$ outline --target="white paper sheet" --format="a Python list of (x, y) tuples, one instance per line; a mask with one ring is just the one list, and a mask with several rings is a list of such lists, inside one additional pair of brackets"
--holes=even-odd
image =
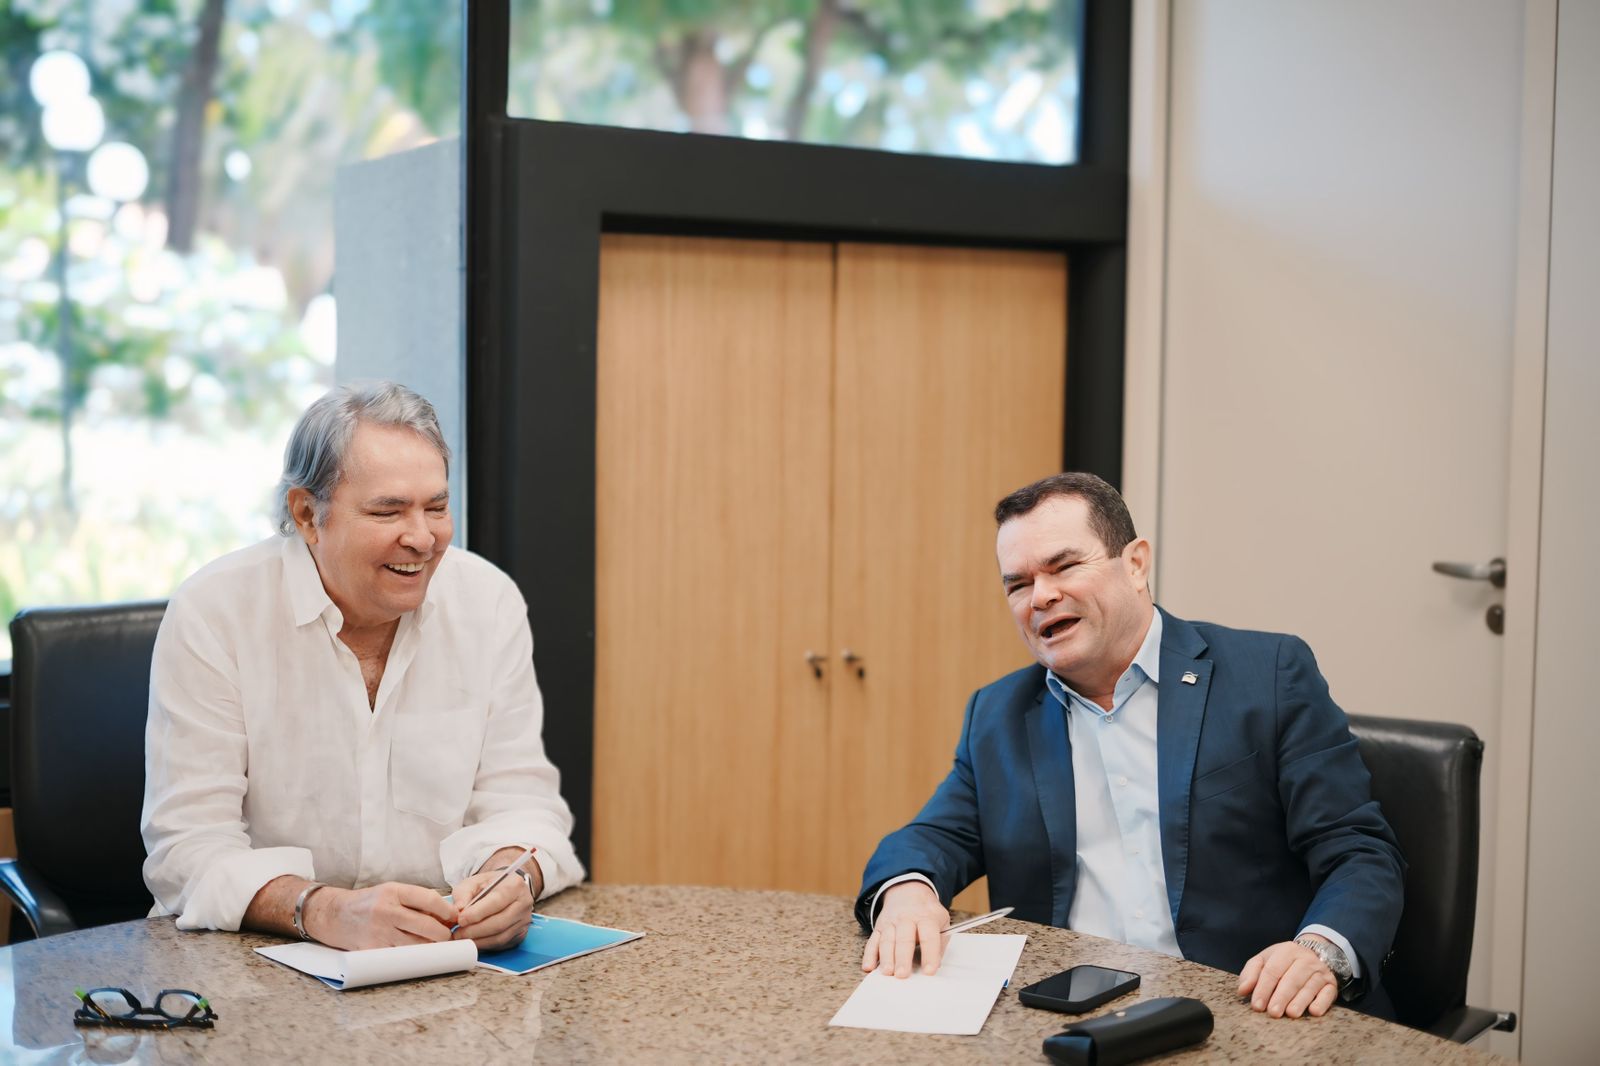
[(476, 945), (471, 939), (356, 951), (342, 951), (314, 943), (295, 943), (256, 948), (258, 954), (316, 977), (331, 987), (341, 990), (463, 971), (473, 968), (477, 961)]
[(938, 973), (924, 976), (919, 967), (909, 978), (888, 977), (876, 972), (868, 974), (828, 1024), (836, 1026), (951, 1035), (975, 1035), (979, 1033), (1000, 992), (1013, 973), (1027, 938), (1021, 934), (958, 933), (950, 935)]

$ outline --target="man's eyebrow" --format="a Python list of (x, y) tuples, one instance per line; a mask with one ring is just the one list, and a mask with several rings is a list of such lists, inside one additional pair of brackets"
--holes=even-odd
[(437, 493), (429, 502), (431, 504), (447, 501), (449, 497), (449, 490), (446, 488)]
[(381, 496), (367, 500), (364, 505), (367, 509), (384, 508), (397, 508), (409, 506), (412, 501), (408, 498), (393, 496)]
[[(1084, 557), (1083, 552), (1075, 548), (1068, 547), (1057, 552), (1039, 564), (1039, 568), (1048, 568), (1064, 562), (1080, 559)], [(1023, 579), (1026, 575), (1013, 573), (1003, 573), (1001, 576), (1002, 584), (1007, 585)]]

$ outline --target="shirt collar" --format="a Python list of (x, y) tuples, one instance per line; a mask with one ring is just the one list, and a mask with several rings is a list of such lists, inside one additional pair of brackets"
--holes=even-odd
[(342, 615), (325, 590), (315, 563), (304, 540), (296, 534), (290, 534), (283, 539), (283, 572), (285, 589), (295, 625), (304, 626), (331, 611), (330, 626), (336, 634), (342, 627)]
[(1138, 667), (1152, 682), (1159, 684), (1161, 643), (1163, 631), (1163, 619), (1161, 613), (1152, 606), (1152, 620), (1144, 640), (1136, 656), (1132, 665)]
[[(1144, 639), (1132, 662), (1117, 683), (1112, 706), (1117, 709), (1146, 679), (1159, 686), (1160, 656), (1163, 627), (1161, 612), (1152, 606), (1152, 619)], [(1102, 714), (1107, 712), (1082, 697), (1052, 672), (1046, 672), (1046, 687), (1060, 703), (1069, 708), (1074, 699)]]

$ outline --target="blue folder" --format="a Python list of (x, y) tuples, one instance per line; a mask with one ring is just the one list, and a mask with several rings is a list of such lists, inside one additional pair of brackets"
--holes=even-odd
[(535, 914), (526, 935), (519, 945), (499, 951), (479, 954), (478, 965), (514, 974), (524, 974), (558, 963), (641, 938), (645, 934), (591, 925), (577, 921)]

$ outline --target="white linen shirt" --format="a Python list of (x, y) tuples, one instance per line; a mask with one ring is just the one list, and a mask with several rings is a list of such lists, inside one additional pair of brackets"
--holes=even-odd
[(159, 914), (176, 913), (179, 929), (237, 929), (256, 891), (278, 876), (294, 875), (354, 889), (392, 880), (447, 890), (503, 846), (535, 846), (547, 896), (581, 880), (585, 873), (571, 846), (572, 816), (559, 791), (559, 773), (545, 755), (541, 737), (543, 709), (532, 663), (532, 640), (523, 599), (508, 576), (463, 548), (447, 548), (419, 608), (401, 617), (374, 705), (370, 706), (358, 660), (338, 638), (343, 623), (300, 536), (276, 537), (218, 559), (185, 581), (170, 600), (154, 649), (146, 740), (146, 782), (141, 827), (148, 856), (143, 871)]

